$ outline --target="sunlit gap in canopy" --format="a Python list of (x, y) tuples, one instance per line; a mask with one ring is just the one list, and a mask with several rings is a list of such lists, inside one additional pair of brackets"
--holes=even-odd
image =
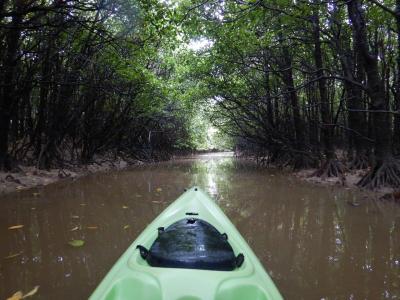
[(164, 4), (170, 7), (170, 8), (174, 8), (178, 7), (178, 6), (181, 1), (182, 0), (158, 0), (159, 2)]
[(205, 37), (198, 37), (200, 38), (191, 39), (187, 45), (185, 46), (189, 49), (193, 51), (200, 51), (209, 49), (213, 46), (214, 42), (211, 40)]

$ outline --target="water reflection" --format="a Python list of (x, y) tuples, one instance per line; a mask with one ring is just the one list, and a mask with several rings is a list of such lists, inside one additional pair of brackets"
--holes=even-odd
[[(128, 171), (88, 176), (78, 181), (63, 182), (33, 191), (20, 192), (0, 198), (0, 299), (5, 299), (18, 290), (30, 291), (36, 284), (41, 286), (37, 299), (85, 299), (121, 254), (152, 219), (157, 215), (187, 187), (196, 184), (206, 189), (234, 222), (268, 270), (286, 299), (400, 299), (400, 208), (393, 205), (362, 200), (363, 195), (357, 192), (340, 189), (319, 187), (303, 183), (287, 175), (261, 169), (248, 162), (235, 160), (231, 157), (217, 157), (203, 156), (197, 159), (190, 159), (139, 167)], [(73, 239), (85, 240), (85, 245), (80, 248), (73, 248), (66, 243)], [(346, 201), (356, 201), (363, 203), (358, 207), (349, 206)], [(22, 229), (9, 230), (10, 225), (24, 224)], [(33, 197), (32, 192), (40, 192), (40, 197)]]

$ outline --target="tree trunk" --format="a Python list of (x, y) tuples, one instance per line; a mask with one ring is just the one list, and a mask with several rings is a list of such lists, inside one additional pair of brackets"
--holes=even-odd
[[(367, 129), (367, 124), (364, 104), (362, 88), (359, 86), (348, 81), (347, 80), (344, 84), (346, 92), (348, 115), (349, 139), (349, 165), (350, 169), (367, 169), (369, 161), (367, 153), (369, 147), (367, 141), (368, 136)], [(351, 50), (349, 49), (345, 59), (342, 62), (342, 66), (345, 76), (350, 79), (361, 84), (363, 82), (364, 74), (364, 70), (362, 62), (359, 55), (355, 53), (350, 54)]]
[(396, 71), (395, 94), (395, 109), (399, 114), (394, 116), (394, 130), (393, 139), (394, 147), (396, 154), (400, 155), (400, 4), (400, 0), (396, 0), (396, 11), (395, 9), (396, 16), (397, 38), (397, 50), (396, 65), (397, 69)]
[(270, 76), (270, 72), (266, 55), (264, 53), (263, 57), (264, 85), (265, 94), (264, 95), (264, 100), (266, 107), (267, 124), (268, 124), (272, 129), (274, 125), (273, 106), (271, 97)]
[(8, 155), (10, 122), (11, 121), (12, 107), (15, 103), (15, 77), (17, 62), (17, 57), (19, 42), (21, 31), (20, 25), (22, 21), (22, 15), (18, 14), (20, 7), (15, 3), (16, 12), (11, 21), (11, 27), (6, 34), (6, 48), (5, 57), (3, 63), (3, 68), (1, 82), (3, 86), (0, 99), (0, 169), (11, 169), (9, 154)]
[(305, 134), (305, 127), (303, 121), (301, 117), (299, 101), (293, 78), (293, 72), (291, 55), (288, 47), (284, 45), (282, 50), (283, 58), (283, 63), (282, 67), (283, 71), (283, 79), (289, 98), (292, 110), (292, 118), (294, 126), (295, 136), (295, 144), (293, 156), (293, 165), (294, 169), (300, 169), (309, 167), (312, 163), (310, 158), (306, 151)]
[(367, 31), (363, 9), (359, 0), (350, 0), (347, 3), (349, 17), (351, 21), (356, 43), (356, 50), (362, 61), (367, 77), (367, 82), (368, 94), (371, 100), (370, 109), (375, 141), (374, 149), (375, 163), (373, 169), (358, 183), (362, 186), (373, 188), (386, 185), (395, 187), (400, 185), (400, 166), (398, 162), (393, 159), (393, 155), (391, 141), (391, 115), (384, 111), (388, 111), (388, 103), (385, 92), (382, 79), (379, 73), (377, 56), (371, 53), (368, 42)]
[[(32, 136), (32, 143), (34, 143), (34, 149), (35, 157), (38, 158), (42, 149), (42, 135), (45, 128), (45, 124), (47, 107), (47, 103), (50, 86), (49, 81), (50, 83), (51, 78), (50, 74), (51, 70), (50, 57), (51, 49), (53, 45), (52, 41), (47, 40), (42, 60), (41, 80), (40, 84), (39, 101), (37, 112), (37, 119), (36, 126), (34, 132)], [(55, 63), (53, 60), (53, 64)]]
[(314, 48), (314, 56), (315, 64), (317, 69), (316, 73), (318, 80), (318, 84), (320, 99), (320, 108), (322, 124), (321, 129), (322, 139), (324, 147), (324, 153), (327, 160), (333, 159), (335, 155), (332, 142), (332, 136), (331, 115), (326, 85), (326, 79), (324, 78), (323, 63), (321, 46), (320, 35), (319, 14), (315, 9), (313, 16), (313, 26)]
[[(314, 58), (316, 69), (316, 74), (318, 82), (321, 118), (322, 123), (321, 130), (321, 136), (324, 150), (325, 160), (320, 169), (315, 172), (314, 175), (324, 177), (341, 177), (344, 181), (343, 172), (344, 172), (343, 167), (336, 158), (333, 142), (333, 131), (331, 111), (327, 88), (327, 85), (323, 69), (323, 61), (320, 34), (319, 6), (315, 5), (312, 17), (311, 15), (313, 29), (314, 49)], [(318, 5), (318, 2), (314, 3)]]

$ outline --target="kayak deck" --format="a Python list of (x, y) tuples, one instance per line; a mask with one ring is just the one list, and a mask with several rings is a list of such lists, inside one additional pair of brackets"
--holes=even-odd
[[(209, 196), (197, 187), (193, 187), (186, 192), (161, 213), (138, 237), (116, 263), (91, 296), (90, 300), (120, 300), (124, 299), (151, 300), (266, 300), (278, 300), (282, 299), (281, 295), (250, 248), (234, 226)], [(167, 227), (183, 219), (187, 219), (188, 215), (192, 215), (211, 224), (221, 233), (226, 233), (229, 238), (229, 242), (235, 254), (243, 253), (244, 261), (239, 267), (229, 271), (220, 271), (197, 269), (156, 267), (150, 266), (146, 260), (142, 258), (137, 246), (142, 246), (149, 249), (157, 239), (159, 227)]]

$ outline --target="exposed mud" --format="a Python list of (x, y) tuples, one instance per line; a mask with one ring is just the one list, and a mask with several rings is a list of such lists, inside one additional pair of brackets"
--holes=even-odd
[(26, 190), (35, 187), (40, 187), (62, 180), (75, 180), (80, 177), (88, 175), (88, 174), (105, 172), (112, 170), (123, 170), (129, 166), (143, 164), (143, 162), (135, 160), (129, 161), (121, 158), (111, 159), (99, 158), (95, 161), (86, 165), (72, 166), (64, 168), (60, 168), (47, 170), (38, 169), (32, 166), (19, 166), (17, 172), (0, 172), (0, 195), (16, 191)]
[(342, 187), (346, 189), (354, 189), (358, 190), (363, 191), (371, 198), (393, 201), (400, 203), (399, 191), (393, 188), (387, 187), (382, 187), (378, 189), (374, 190), (369, 190), (361, 188), (357, 185), (363, 177), (367, 172), (367, 170), (358, 170), (344, 173), (344, 179), (337, 177), (323, 177), (313, 176), (317, 169), (309, 169), (305, 170), (294, 172), (294, 176), (308, 182), (319, 185), (328, 186), (335, 186)]

